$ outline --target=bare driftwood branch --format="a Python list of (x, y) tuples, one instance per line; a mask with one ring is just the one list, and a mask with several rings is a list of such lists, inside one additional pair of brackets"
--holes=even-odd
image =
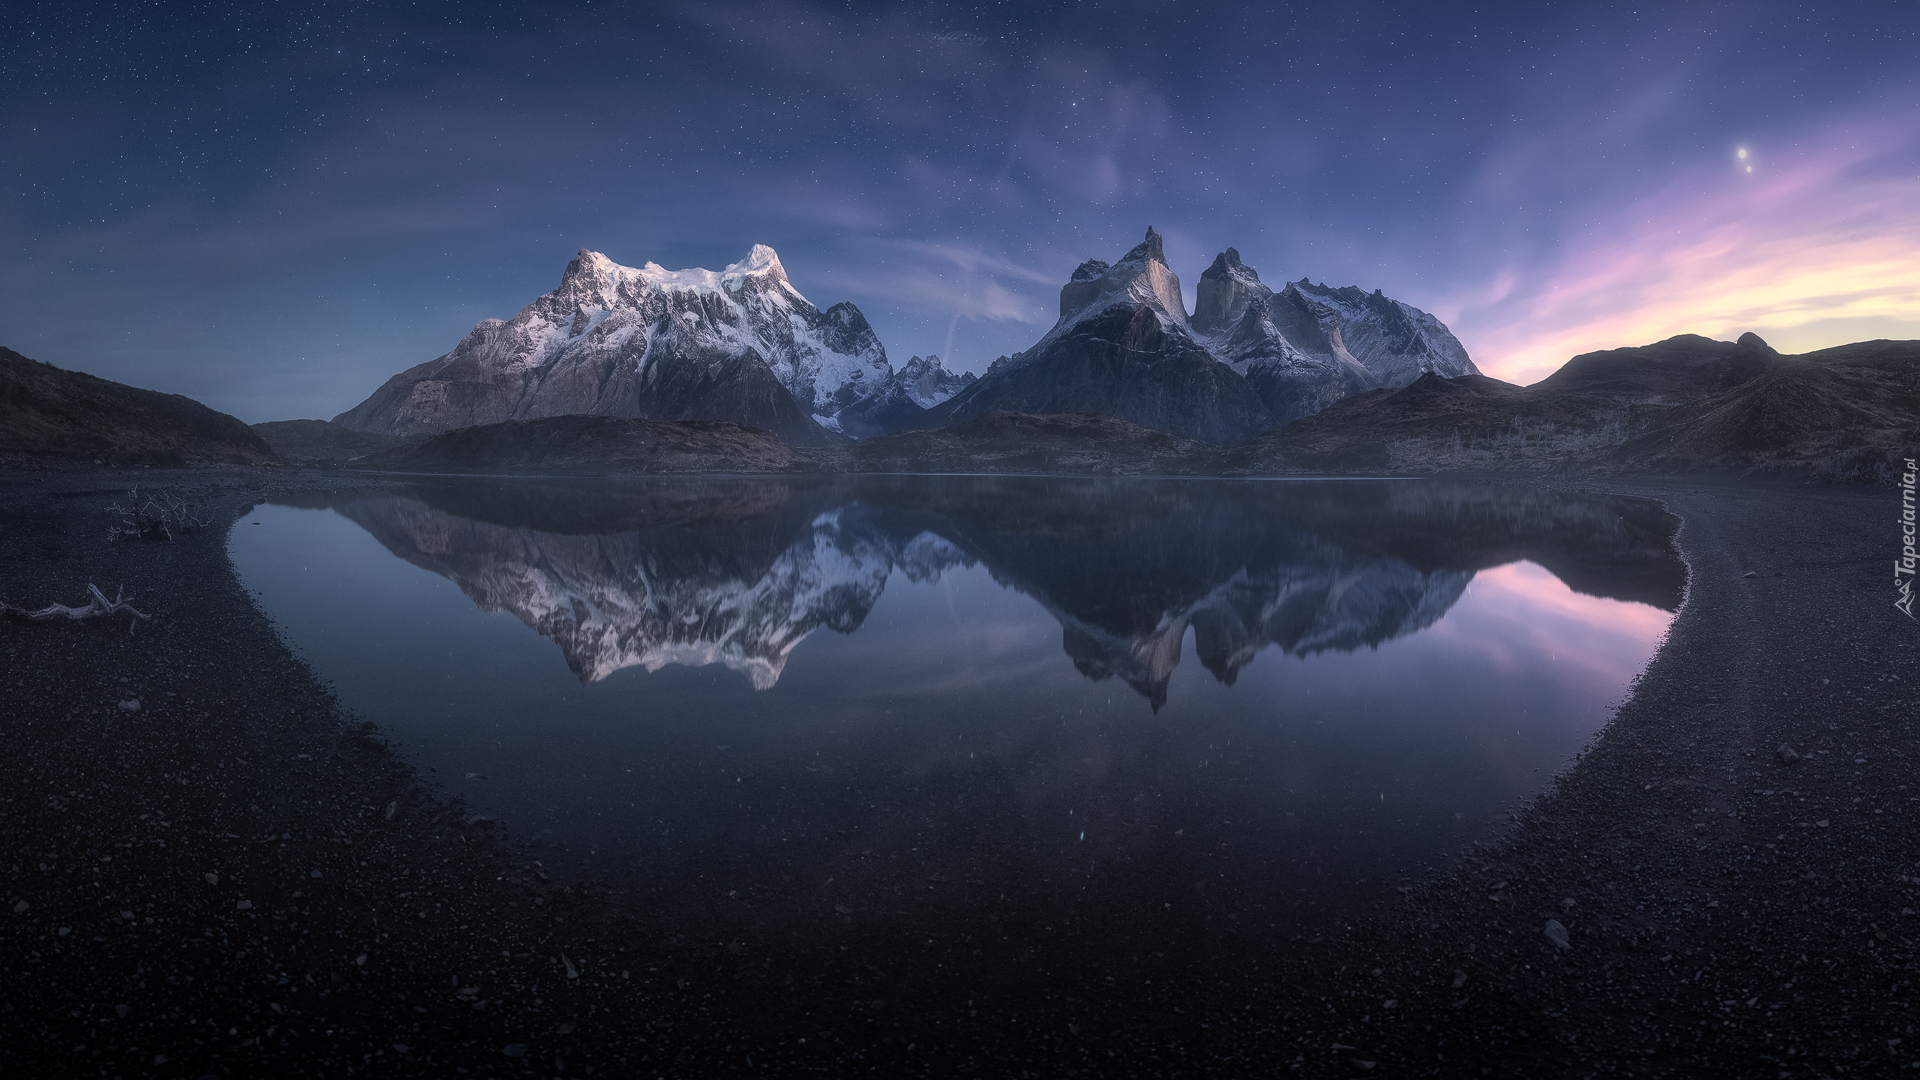
[(110, 601), (96, 585), (89, 583), (87, 589), (91, 599), (84, 605), (77, 608), (55, 602), (41, 609), (32, 611), (0, 601), (0, 614), (37, 620), (45, 620), (62, 617), (72, 620), (78, 620), (113, 614), (126, 613), (134, 617), (129, 626), (130, 635), (139, 620), (150, 619), (150, 615), (139, 611), (132, 606), (131, 599), (123, 597), (124, 587), (117, 589), (115, 598)]
[(106, 508), (120, 517), (120, 522), (110, 526), (108, 531), (109, 539), (114, 541), (123, 536), (172, 541), (176, 535), (188, 533), (211, 525), (211, 517), (198, 511), (187, 501), (168, 491), (149, 492), (144, 497), (136, 485), (125, 501), (111, 504)]

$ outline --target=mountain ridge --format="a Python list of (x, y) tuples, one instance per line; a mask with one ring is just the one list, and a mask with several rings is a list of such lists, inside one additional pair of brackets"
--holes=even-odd
[(1524, 388), (1480, 375), (1449, 380), (1428, 375), (1401, 389), (1371, 391), (1226, 450), (1214, 464), (1228, 474), (1312, 471), (1673, 472), (1741, 470), (1803, 475), (1826, 480), (1886, 480), (1920, 439), (1920, 341), (1869, 341), (1798, 355), (1781, 355), (1754, 333), (1730, 342), (1683, 334), (1650, 345), (1582, 353), (1545, 379)]
[[(922, 419), (923, 428), (951, 423), (992, 411), (1035, 413), (1098, 411), (1181, 436), (1219, 444), (1231, 443), (1318, 411), (1335, 401), (1381, 386), (1400, 386), (1431, 371), (1453, 376), (1478, 373), (1465, 350), (1437, 318), (1380, 294), (1312, 285), (1305, 277), (1274, 294), (1230, 247), (1200, 276), (1193, 316), (1185, 311), (1179, 279), (1166, 263), (1162, 235), (1149, 226), (1144, 240), (1112, 264), (1091, 258), (1078, 266), (1060, 292), (1060, 318), (1033, 347), (995, 363), (980, 380)], [(1346, 347), (1351, 336), (1365, 359)]]

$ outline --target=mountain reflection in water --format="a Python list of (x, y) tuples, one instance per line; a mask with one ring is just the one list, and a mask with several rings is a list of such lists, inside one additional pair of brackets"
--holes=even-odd
[(1021, 1015), (1063, 998), (1159, 1018), (1173, 1044), (1205, 1046), (1212, 1034), (1187, 1022), (1200, 996), (1218, 992), (1236, 1014), (1275, 956), (1396, 895), (1423, 863), (1489, 834), (1590, 741), (1653, 653), (1684, 586), (1670, 516), (1649, 502), (1511, 486), (1407, 482), (1266, 482), (870, 477), (765, 481), (441, 482), (258, 510), (228, 540), (236, 567), (295, 649), (445, 793), (502, 822), (556, 880), (597, 884), (646, 931), (644, 966), (715, 1014), (751, 1016), (796, 1037), (885, 997), (937, 1015)]
[(1578, 593), (1677, 609), (1685, 576), (1669, 545), (1673, 519), (1646, 501), (1515, 487), (1404, 482), (1232, 483), (885, 477), (835, 482), (698, 481), (652, 485), (427, 483), (406, 494), (331, 498), (327, 505), (360, 525), (394, 555), (451, 580), (485, 612), (507, 611), (559, 647), (581, 682), (597, 682), (625, 668), (723, 664), (762, 690), (775, 686), (799, 642), (821, 626), (847, 635), (859, 630), (896, 570), (915, 583), (937, 582), (951, 568), (983, 565), (998, 583), (1033, 598), (1062, 626), (1062, 648), (1086, 678), (1118, 677), (1160, 708), (1190, 627), (1201, 664), (1226, 685), (1268, 645), (1295, 656), (1368, 647), (1430, 627), (1454, 605), (1478, 571), (1523, 559), (1545, 567)]

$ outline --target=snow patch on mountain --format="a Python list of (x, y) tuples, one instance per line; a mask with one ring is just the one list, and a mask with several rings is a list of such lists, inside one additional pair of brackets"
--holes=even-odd
[(832, 429), (856, 438), (864, 438), (919, 426), (926, 410), (944, 402), (977, 380), (972, 373), (958, 374), (945, 370), (938, 356), (915, 356), (888, 378), (874, 385), (867, 396), (841, 408), (833, 418)]
[(1322, 324), (1338, 326), (1343, 348), (1385, 386), (1403, 387), (1430, 373), (1449, 379), (1479, 373), (1461, 343), (1439, 319), (1420, 309), (1384, 296), (1378, 288), (1369, 294), (1356, 287), (1337, 288), (1303, 279), (1287, 286), (1307, 299)]

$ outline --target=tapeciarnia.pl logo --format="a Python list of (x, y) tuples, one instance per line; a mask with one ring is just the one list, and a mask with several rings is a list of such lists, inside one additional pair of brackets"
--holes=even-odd
[(1893, 605), (1912, 619), (1916, 619), (1913, 609), (1913, 580), (1916, 570), (1916, 521), (1915, 486), (1917, 469), (1915, 459), (1905, 459), (1902, 477), (1902, 512), (1900, 521), (1903, 541), (1902, 556), (1894, 562), (1895, 584), (1898, 596)]

